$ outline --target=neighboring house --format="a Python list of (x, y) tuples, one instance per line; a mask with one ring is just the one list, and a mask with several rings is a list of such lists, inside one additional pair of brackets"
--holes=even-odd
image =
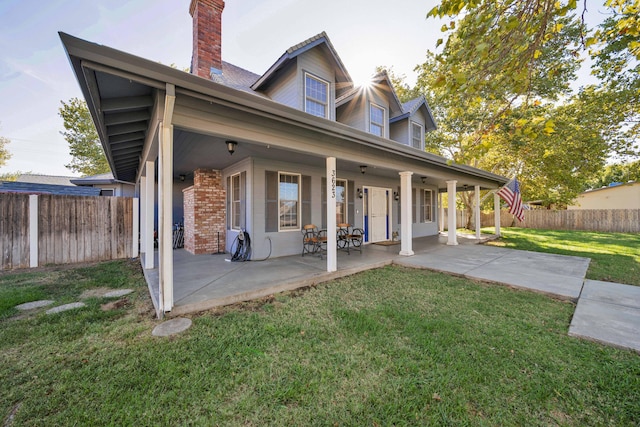
[(626, 183), (619, 183), (605, 187), (585, 191), (578, 196), (574, 204), (567, 206), (568, 210), (605, 209), (640, 209), (640, 182), (630, 181)]
[(101, 196), (114, 196), (133, 197), (135, 194), (135, 185), (129, 182), (114, 179), (112, 172), (103, 174), (71, 179), (71, 184), (78, 186), (85, 186), (99, 188)]
[(17, 182), (54, 185), (71, 186), (75, 185), (70, 181), (76, 177), (61, 176), (57, 176), (34, 174), (22, 174), (16, 179), (16, 183)]
[(80, 196), (100, 196), (100, 190), (96, 188), (86, 187), (79, 187), (72, 185), (61, 185), (37, 183), (12, 181), (0, 181), (0, 193), (16, 193), (39, 194), (67, 195)]
[[(154, 224), (158, 223), (159, 259), (159, 283), (149, 284), (159, 290), (159, 310), (172, 310), (174, 281), (173, 277), (172, 225), (184, 217), (185, 249), (194, 254), (216, 253), (219, 243), (228, 250), (239, 231), (245, 228), (252, 237), (254, 258), (272, 257), (300, 254), (302, 226), (312, 223), (326, 229), (329, 241), (336, 241), (336, 223), (346, 222), (365, 230), (365, 243), (389, 240), (397, 230), (401, 238), (400, 255), (412, 256), (412, 237), (437, 235), (441, 192), (455, 199), (456, 189), (497, 189), (509, 179), (475, 168), (457, 164), (424, 151), (424, 133), (436, 127), (424, 97), (404, 104), (400, 103), (386, 73), (377, 74), (369, 86), (357, 89), (325, 32), (289, 48), (264, 74), (258, 75), (225, 62), (221, 58), (221, 17), (224, 6), (223, 0), (191, 0), (189, 11), (193, 18), (194, 44), (191, 75), (164, 65), (60, 33), (60, 37), (88, 105), (115, 179), (135, 183), (140, 200), (141, 261), (145, 269), (154, 268)], [(328, 245), (326, 271), (337, 270), (337, 258), (334, 245)], [(454, 217), (449, 224), (449, 244), (456, 244)]]

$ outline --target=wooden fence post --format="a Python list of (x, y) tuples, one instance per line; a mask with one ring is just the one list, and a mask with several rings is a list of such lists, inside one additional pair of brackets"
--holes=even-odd
[(29, 266), (32, 268), (38, 266), (38, 216), (38, 195), (29, 195), (29, 234), (30, 256)]

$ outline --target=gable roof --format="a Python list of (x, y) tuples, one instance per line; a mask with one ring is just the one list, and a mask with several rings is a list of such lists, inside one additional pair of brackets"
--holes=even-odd
[[(394, 105), (396, 111), (403, 111), (402, 105), (398, 97), (386, 71), (381, 71), (373, 76), (371, 79), (371, 85), (377, 85), (384, 84), (388, 89), (389, 94), (390, 92), (389, 101), (390, 105)], [(336, 107), (342, 106), (353, 99), (359, 94), (366, 90), (367, 86), (358, 86), (360, 87), (355, 87), (336, 99)]]
[(251, 87), (254, 90), (258, 90), (279, 70), (283, 68), (300, 55), (318, 46), (325, 45), (339, 72), (336, 75), (336, 82), (346, 82), (352, 84), (352, 79), (349, 74), (326, 33), (323, 32), (289, 48), (285, 52), (263, 75), (259, 77)]
[(402, 104), (402, 108), (403, 114), (390, 118), (390, 123), (393, 123), (403, 119), (409, 118), (414, 114), (422, 107), (429, 122), (425, 125), (427, 130), (435, 130), (437, 127), (431, 111), (424, 96), (422, 95), (419, 97), (413, 99)]
[(0, 181), (0, 192), (39, 194), (74, 195), (73, 196), (100, 196), (100, 189), (91, 187), (80, 187), (73, 185), (59, 185), (25, 182)]

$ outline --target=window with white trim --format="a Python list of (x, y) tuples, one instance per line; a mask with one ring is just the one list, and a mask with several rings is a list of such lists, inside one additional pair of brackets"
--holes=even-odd
[(301, 174), (295, 174), (285, 173), (279, 172), (278, 196), (279, 210), (279, 230), (300, 230), (300, 211), (301, 205), (300, 201), (301, 193)]
[(422, 207), (423, 215), (422, 222), (433, 222), (433, 208), (432, 210), (433, 202), (433, 194), (432, 190), (428, 189), (423, 189), (422, 194)]
[(347, 223), (347, 204), (348, 199), (347, 196), (347, 180), (336, 179), (336, 224)]
[(424, 150), (424, 141), (423, 126), (415, 122), (411, 122), (411, 143), (412, 147), (417, 149)]
[(236, 174), (231, 176), (229, 192), (231, 196), (230, 212), (231, 222), (231, 228), (238, 231), (241, 227), (241, 193), (242, 195), (241, 186), (241, 174)]
[(370, 102), (370, 133), (374, 134), (381, 137), (385, 137), (385, 125), (384, 121), (385, 115), (385, 110), (380, 106)]
[(329, 83), (308, 73), (305, 73), (305, 112), (319, 117), (328, 118), (329, 88)]

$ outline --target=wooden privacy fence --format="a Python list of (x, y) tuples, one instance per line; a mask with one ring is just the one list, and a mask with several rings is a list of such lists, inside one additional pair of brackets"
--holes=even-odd
[[(636, 233), (640, 232), (640, 209), (605, 209), (601, 210), (531, 210), (525, 211), (525, 222), (516, 221), (515, 226), (525, 228), (561, 230), (579, 230), (601, 232), (615, 232)], [(494, 226), (494, 212), (481, 213), (481, 226)], [(501, 226), (507, 227), (512, 225), (513, 217), (507, 210), (501, 210)]]
[(50, 264), (60, 264), (128, 258), (137, 256), (137, 242), (134, 237), (137, 221), (137, 199), (121, 197), (92, 197), (49, 195), (6, 194), (0, 194), (0, 240), (2, 251), (1, 269), (25, 268)]

